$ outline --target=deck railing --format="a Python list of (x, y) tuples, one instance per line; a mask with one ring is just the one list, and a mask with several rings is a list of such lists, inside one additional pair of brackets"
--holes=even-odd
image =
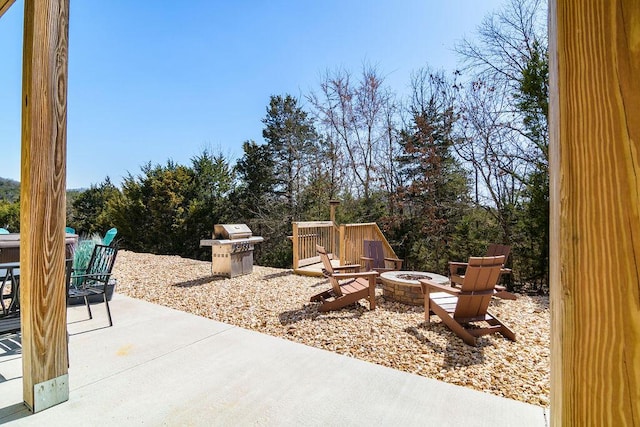
[(309, 222), (294, 222), (291, 239), (293, 244), (293, 270), (319, 263), (320, 259), (316, 251), (316, 244), (324, 246), (328, 253), (333, 254), (333, 259), (340, 259), (340, 265), (355, 264), (360, 264), (364, 248), (364, 240), (378, 240), (383, 242), (384, 253), (385, 257), (397, 258), (395, 253), (376, 223), (348, 224), (342, 225), (338, 228), (332, 221), (313, 221)]
[(320, 262), (316, 249), (316, 245), (324, 246), (328, 253), (332, 254), (336, 260), (339, 256), (339, 230), (332, 221), (311, 221), (309, 222), (293, 222), (293, 229), (292, 239), (293, 247), (293, 268), (295, 269)]

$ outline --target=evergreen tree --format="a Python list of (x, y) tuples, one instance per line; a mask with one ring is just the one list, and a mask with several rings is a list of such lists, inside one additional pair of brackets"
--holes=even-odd
[(110, 199), (116, 197), (119, 191), (112, 183), (108, 176), (103, 182), (96, 185), (92, 184), (90, 188), (79, 194), (72, 203), (72, 211), (69, 215), (68, 225), (76, 229), (77, 234), (90, 235), (94, 233), (102, 234), (114, 225), (107, 211), (107, 205)]
[(399, 205), (396, 216), (392, 219), (395, 223), (395, 238), (401, 242), (404, 249), (399, 255), (410, 265), (431, 271), (444, 272), (451, 254), (450, 237), (454, 234), (456, 223), (463, 216), (467, 194), (466, 174), (453, 155), (453, 127), (457, 117), (454, 108), (454, 97), (449, 84), (441, 72), (435, 74), (424, 68), (413, 77), (413, 98), (409, 112), (411, 119), (409, 126), (400, 133), (400, 144), (403, 151), (397, 162), (404, 183), (398, 189), (396, 200)]
[(19, 200), (20, 194), (20, 183), (16, 181), (9, 179), (4, 178), (0, 178), (0, 201), (10, 202), (14, 202)]
[(20, 232), (20, 202), (16, 201), (12, 202), (4, 200), (0, 200), (0, 228), (4, 228), (11, 232)]
[(286, 221), (289, 222), (300, 217), (300, 198), (309, 174), (309, 162), (317, 137), (313, 122), (298, 104), (297, 100), (289, 95), (283, 96), (272, 96), (267, 110), (267, 114), (263, 121), (265, 125), (263, 132), (271, 158), (273, 164), (274, 192), (286, 205)]
[(265, 145), (259, 145), (252, 141), (245, 141), (243, 145), (244, 156), (237, 163), (235, 167), (238, 183), (230, 198), (235, 207), (236, 214), (246, 222), (253, 217), (264, 216), (268, 206), (275, 201), (274, 192), (275, 181), (274, 174), (274, 165), (269, 148)]
[(185, 227), (186, 241), (181, 255), (196, 258), (210, 257), (210, 253), (199, 248), (199, 239), (211, 238), (213, 230), (215, 224), (227, 222), (229, 207), (229, 196), (232, 190), (234, 175), (228, 162), (222, 154), (214, 155), (205, 149), (202, 153), (192, 158), (193, 185), (189, 197), (187, 218), (185, 220)]
[(194, 175), (191, 169), (168, 161), (165, 166), (147, 164), (141, 168), (143, 175), (136, 177), (130, 174), (124, 179), (121, 196), (111, 200), (109, 209), (125, 247), (132, 250), (160, 254), (183, 254), (188, 241), (197, 237), (188, 235), (186, 225), (189, 212), (189, 204), (194, 191)]

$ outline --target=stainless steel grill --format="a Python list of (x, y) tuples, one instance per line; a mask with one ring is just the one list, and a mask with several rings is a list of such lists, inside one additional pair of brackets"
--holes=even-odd
[(200, 246), (212, 246), (212, 275), (217, 276), (225, 276), (230, 278), (251, 273), (253, 268), (253, 258), (254, 244), (262, 242), (264, 239), (259, 236), (253, 236), (252, 232), (246, 224), (218, 224), (214, 226), (213, 239), (200, 240)]

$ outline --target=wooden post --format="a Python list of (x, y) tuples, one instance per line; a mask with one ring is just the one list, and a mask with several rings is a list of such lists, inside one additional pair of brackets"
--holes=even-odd
[(340, 230), (339, 235), (339, 255), (340, 265), (346, 265), (346, 228), (344, 224), (341, 224), (339, 230)]
[(293, 264), (292, 268), (295, 270), (298, 269), (300, 257), (299, 256), (299, 238), (300, 240), (299, 233), (298, 225), (295, 221), (292, 224), (292, 242), (293, 246), (292, 250), (293, 254)]
[(549, 4), (550, 68), (551, 284), (551, 311), (552, 315), (551, 420), (554, 426), (603, 426), (640, 425), (640, 2), (636, 0), (551, 0)]
[(24, 402), (35, 413), (67, 400), (69, 395), (66, 319), (65, 256), (66, 148), (68, 35), (69, 0), (25, 0), (24, 25), (22, 117), (21, 202), (21, 259), (21, 285), (20, 290), (22, 333), (23, 387)]
[(330, 221), (334, 223), (335, 226), (335, 215), (336, 207), (341, 203), (337, 200), (331, 200), (329, 201), (330, 207)]

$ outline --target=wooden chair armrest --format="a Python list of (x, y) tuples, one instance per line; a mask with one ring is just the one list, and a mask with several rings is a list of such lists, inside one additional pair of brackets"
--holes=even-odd
[(458, 262), (450, 261), (448, 262), (449, 266), (464, 267), (465, 267), (469, 264), (466, 262)]
[(384, 258), (385, 262), (389, 262), (393, 263), (394, 267), (394, 269), (399, 270), (402, 268), (403, 259), (392, 258), (388, 258), (386, 257)]
[(460, 295), (460, 289), (456, 288), (446, 285), (439, 284), (431, 281), (427, 279), (421, 279), (419, 281), (421, 285), (423, 294), (428, 295), (432, 290), (444, 292), (448, 293), (452, 295)]
[(333, 267), (333, 270), (336, 271), (346, 270), (350, 269), (354, 269), (357, 271), (359, 271), (361, 267), (361, 265), (359, 264), (349, 264), (351, 265), (337, 266)]
[(366, 271), (370, 271), (375, 269), (373, 267), (374, 259), (372, 258), (363, 256), (362, 258), (361, 256), (361, 261), (364, 267), (365, 272)]
[(356, 278), (373, 276), (374, 277), (378, 276), (380, 274), (376, 271), (369, 271), (365, 272), (343, 273), (336, 273), (331, 276), (335, 278), (338, 279)]
[(468, 265), (468, 263), (466, 262), (455, 262), (451, 261), (447, 264), (449, 264), (449, 269), (450, 275), (459, 275), (461, 270), (465, 269)]

